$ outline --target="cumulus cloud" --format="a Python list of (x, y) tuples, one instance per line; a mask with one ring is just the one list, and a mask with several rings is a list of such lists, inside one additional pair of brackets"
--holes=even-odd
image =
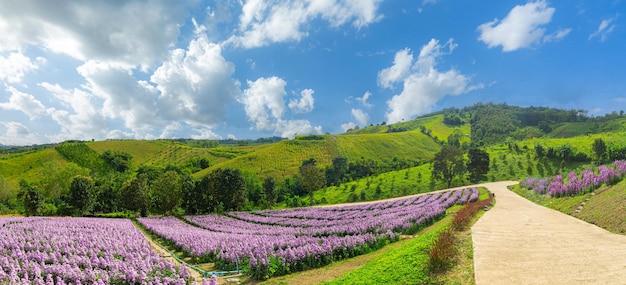
[(391, 88), (393, 83), (402, 80), (409, 74), (411, 66), (413, 63), (413, 56), (411, 53), (410, 49), (406, 48), (405, 49), (397, 52), (394, 58), (393, 64), (391, 67), (381, 70), (378, 74), (378, 85), (387, 88)]
[(249, 0), (243, 5), (239, 23), (238, 34), (232, 36), (227, 42), (246, 48), (252, 48), (264, 46), (273, 43), (292, 41), (297, 41), (308, 35), (308, 23), (315, 19), (322, 19), (328, 22), (331, 27), (339, 27), (349, 22), (357, 29), (378, 21), (383, 17), (376, 13), (381, 0), (355, 0), (333, 1), (310, 1), (298, 0), (294, 1), (278, 0), (271, 1)]
[(349, 123), (345, 123), (341, 125), (342, 130), (345, 132), (349, 130), (353, 129), (358, 126), (357, 125), (357, 124), (353, 122), (347, 122)]
[[(169, 58), (158, 67), (151, 76), (149, 81), (137, 80), (133, 74), (125, 65), (108, 62), (88, 61), (76, 70), (88, 82), (82, 87), (102, 101), (102, 114), (107, 118), (123, 120), (125, 127), (133, 131), (140, 139), (155, 136), (154, 132), (172, 127), (171, 122), (181, 122), (181, 128), (197, 129), (198, 136), (205, 137), (216, 137), (208, 131), (223, 121), (228, 103), (239, 95), (239, 82), (231, 77), (235, 69), (233, 64), (223, 58), (220, 45), (209, 42), (205, 36), (199, 36), (191, 40), (186, 49), (179, 48), (171, 51)], [(114, 135), (126, 135), (121, 132)]]
[(27, 46), (40, 46), (53, 52), (65, 54), (82, 61), (90, 59), (104, 61), (116, 61), (134, 66), (141, 65), (145, 67), (151, 65), (157, 60), (167, 55), (168, 49), (175, 43), (179, 33), (179, 27), (185, 17), (184, 6), (175, 1), (133, 1), (125, 2), (103, 1), (43, 1), (26, 0), (4, 5), (0, 11), (0, 51), (19, 50)]
[(0, 138), (0, 144), (7, 145), (28, 145), (41, 143), (36, 134), (32, 133), (31, 132), (28, 127), (18, 122), (12, 121), (7, 122), (0, 122), (0, 124), (5, 128), (4, 132)]
[(313, 96), (314, 90), (310, 89), (306, 89), (302, 91), (301, 92), (301, 97), (299, 100), (295, 99), (290, 100), (289, 105), (288, 103), (289, 108), (293, 110), (298, 113), (307, 113), (312, 111), (314, 107), (314, 100)]
[[(313, 127), (308, 120), (286, 120), (282, 118), (285, 111), (285, 103), (283, 98), (287, 94), (285, 90), (286, 83), (282, 78), (275, 77), (259, 78), (254, 81), (247, 81), (248, 88), (243, 91), (243, 94), (239, 101), (244, 105), (244, 108), (249, 121), (255, 124), (255, 129), (263, 131), (270, 131), (281, 134), (281, 136), (292, 138), (297, 134), (317, 133), (321, 133), (321, 126)], [(310, 89), (306, 89), (301, 93), (303, 97), (298, 101), (291, 101), (295, 104), (289, 104), (291, 109), (298, 109), (302, 99), (311, 96), (310, 108), (313, 109), (313, 104), (312, 95), (314, 91)], [(309, 109), (309, 102), (301, 105)]]
[(221, 53), (221, 47), (217, 44), (209, 42), (206, 36), (200, 36), (189, 43), (187, 50), (176, 49), (171, 52), (169, 59), (158, 68), (151, 77), (151, 81), (156, 84), (156, 88), (160, 93), (158, 107), (164, 117), (169, 120), (181, 120), (190, 124), (197, 124), (210, 127), (222, 121), (225, 114), (227, 103), (239, 95), (239, 82), (231, 78), (236, 66), (224, 58)]
[(106, 118), (115, 119), (119, 119), (123, 122), (125, 127), (138, 133), (144, 135), (150, 132), (157, 126), (164, 124), (158, 115), (159, 111), (156, 105), (158, 94), (157, 89), (145, 82), (137, 81), (128, 70), (123, 67), (100, 62), (89, 61), (77, 69), (79, 74), (83, 76), (87, 82), (83, 87), (88, 92), (102, 101), (101, 105), (102, 113)]
[[(389, 123), (393, 123), (407, 119), (411, 119), (414, 115), (422, 114), (430, 110), (432, 106), (446, 95), (458, 95), (466, 93), (478, 88), (482, 88), (482, 84), (474, 85), (470, 85), (470, 78), (454, 69), (446, 71), (439, 71), (436, 67), (438, 58), (453, 51), (456, 45), (451, 39), (442, 46), (438, 40), (431, 39), (428, 44), (423, 46), (416, 61), (411, 63), (409, 71), (403, 72), (401, 76), (386, 77), (385, 79), (380, 79), (389, 73), (384, 70), (391, 70), (398, 64), (406, 65), (406, 62), (394, 60), (394, 65), (379, 72), (379, 76), (378, 82), (384, 87), (391, 88), (397, 84), (402, 83), (402, 90), (400, 94), (394, 95), (391, 99), (387, 101), (388, 109), (386, 116)], [(413, 58), (412, 54), (407, 54), (408, 48), (397, 52), (401, 54), (400, 58)]]
[(479, 39), (488, 45), (489, 48), (501, 46), (503, 51), (507, 52), (516, 50), (522, 48), (527, 48), (534, 44), (540, 43), (545, 39), (550, 40), (559, 39), (565, 37), (569, 32), (568, 28), (556, 32), (552, 37), (544, 38), (546, 31), (545, 26), (551, 22), (554, 13), (556, 9), (548, 6), (547, 2), (543, 0), (539, 0), (522, 5), (515, 6), (504, 19), (500, 20), (497, 19), (477, 26), (480, 33)]
[(11, 93), (8, 102), (0, 103), (0, 108), (7, 110), (13, 110), (20, 111), (28, 116), (30, 120), (35, 120), (46, 114), (46, 109), (44, 105), (36, 98), (33, 95), (21, 92), (13, 87), (9, 86), (6, 89), (7, 92)]
[(33, 71), (38, 69), (41, 64), (45, 62), (45, 59), (41, 57), (37, 57), (35, 61), (33, 61), (29, 58), (21, 53), (17, 52), (12, 52), (6, 57), (0, 56), (0, 80), (6, 81), (10, 83), (20, 83), (22, 79), (27, 72)]
[(257, 129), (266, 131), (276, 129), (275, 120), (281, 119), (284, 111), (284, 102), (283, 98), (286, 94), (285, 89), (286, 83), (283, 79), (276, 77), (260, 78), (255, 81), (247, 81), (248, 88), (243, 91), (243, 96), (240, 101), (244, 106), (248, 119), (255, 124)]
[(590, 40), (597, 37), (602, 42), (604, 42), (608, 37), (608, 35), (612, 33), (617, 26), (617, 25), (612, 23), (618, 18), (616, 17), (612, 17), (614, 18), (610, 18), (602, 20), (599, 26), (596, 31), (593, 32), (595, 33), (590, 34), (588, 38)]
[(43, 82), (38, 85), (45, 89), (57, 99), (65, 109), (57, 108), (49, 108), (50, 117), (61, 127), (61, 132), (53, 136), (55, 141), (59, 141), (71, 139), (101, 139), (106, 137), (107, 131), (107, 124), (105, 118), (101, 112), (100, 108), (93, 95), (80, 89), (66, 89), (59, 85)]
[(369, 117), (367, 113), (360, 109), (352, 109), (351, 112), (352, 116), (354, 117), (358, 124), (358, 125), (362, 126), (366, 125), (369, 120)]

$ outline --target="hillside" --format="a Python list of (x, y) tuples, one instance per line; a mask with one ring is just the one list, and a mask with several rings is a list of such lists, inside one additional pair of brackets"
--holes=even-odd
[[(431, 179), (432, 166), (431, 161), (444, 145), (459, 145), (467, 158), (467, 149), (479, 147), (489, 154), (490, 168), (483, 180), (488, 181), (522, 179), (528, 176), (542, 176), (590, 166), (596, 158), (591, 145), (598, 139), (605, 143), (611, 160), (626, 156), (626, 117), (620, 112), (597, 117), (587, 116), (584, 110), (564, 110), (541, 107), (519, 107), (502, 104), (481, 103), (460, 109), (451, 108), (395, 124), (381, 124), (347, 131), (343, 134), (307, 135), (288, 140), (275, 137), (240, 141), (227, 140), (219, 141), (181, 139), (144, 141), (138, 140), (114, 140), (90, 142), (76, 142), (2, 149), (0, 160), (0, 204), (11, 204), (10, 208), (19, 208), (21, 202), (15, 199), (19, 190), (24, 186), (40, 188), (46, 202), (60, 207), (75, 174), (93, 177), (100, 194), (115, 198), (122, 186), (142, 172), (152, 182), (165, 172), (173, 170), (187, 178), (190, 174), (196, 182), (218, 169), (239, 169), (246, 180), (247, 198), (252, 202), (245, 207), (263, 207), (262, 180), (273, 177), (280, 196), (276, 202), (289, 201), (304, 204), (307, 191), (299, 183), (297, 174), (304, 160), (314, 159), (318, 168), (323, 172), (335, 158), (343, 157), (351, 174), (343, 173), (340, 179), (325, 183), (334, 186), (317, 191), (313, 198), (319, 202), (334, 203), (362, 200), (372, 200), (440, 189), (443, 185)], [(454, 178), (455, 186), (469, 183), (467, 176)]]
[(302, 161), (313, 157), (319, 166), (324, 167), (330, 165), (333, 158), (340, 156), (346, 157), (351, 162), (362, 160), (371, 160), (382, 166), (392, 167), (397, 163), (404, 163), (412, 165), (424, 161), (430, 160), (441, 147), (433, 140), (420, 132), (413, 131), (409, 132), (353, 135), (352, 134), (313, 136), (314, 140), (306, 137), (283, 141), (268, 146), (219, 163), (214, 164), (208, 168), (193, 175), (198, 178), (217, 168), (232, 168), (241, 169), (254, 174), (262, 178), (269, 176), (280, 178), (287, 178), (297, 173)]

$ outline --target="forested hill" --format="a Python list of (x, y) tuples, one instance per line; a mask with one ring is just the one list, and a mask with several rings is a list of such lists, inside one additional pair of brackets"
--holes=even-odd
[[(626, 118), (623, 111), (610, 113), (603, 116), (590, 116), (586, 110), (570, 110), (542, 107), (521, 107), (504, 104), (484, 103), (480, 103), (462, 108), (449, 108), (422, 116), (412, 120), (388, 125), (384, 122), (366, 127), (349, 130), (347, 133), (354, 134), (398, 132), (420, 130), (426, 133), (429, 132), (440, 140), (445, 140), (452, 134), (449, 130), (466, 129), (471, 135), (472, 146), (486, 146), (504, 142), (508, 139), (519, 140), (542, 137), (551, 138), (565, 138), (593, 134), (611, 132), (617, 132), (626, 130)], [(448, 127), (448, 132), (438, 130), (442, 124)]]
[[(276, 201), (295, 201), (325, 186), (335, 186), (336, 197), (350, 197), (351, 202), (357, 196), (352, 185), (349, 190), (345, 183), (365, 179), (359, 199), (379, 198), (388, 191), (391, 196), (418, 190), (408, 184), (399, 191), (401, 183), (413, 181), (409, 173), (415, 173), (414, 182), (419, 180), (420, 192), (439, 187), (431, 178), (434, 157), (448, 147), (457, 147), (462, 156), (469, 157), (471, 153), (499, 155), (490, 160), (495, 167), (488, 178), (483, 174), (481, 179), (514, 178), (520, 173), (504, 158), (503, 151), (527, 152), (541, 143), (560, 171), (568, 167), (569, 157), (561, 154), (578, 154), (576, 162), (590, 163), (591, 155), (589, 149), (595, 138), (623, 137), (626, 130), (626, 118), (622, 112), (595, 117), (582, 110), (568, 110), (540, 107), (519, 107), (502, 104), (481, 103), (469, 107), (446, 109), (407, 121), (391, 124), (382, 123), (348, 131), (342, 134), (308, 135), (289, 140), (276, 137), (253, 140), (229, 140), (219, 141), (182, 139), (143, 141), (136, 140), (74, 141), (48, 145), (0, 148), (0, 212), (24, 212), (25, 201), (39, 201), (41, 214), (75, 214), (70, 193), (71, 186), (77, 175), (82, 186), (93, 184), (92, 195), (98, 196), (85, 212), (105, 212), (127, 210), (138, 205), (154, 213), (173, 211), (161, 207), (168, 198), (176, 200), (168, 204), (183, 207), (193, 207), (187, 202), (204, 198), (192, 196), (200, 192), (207, 197), (219, 197), (206, 191), (221, 179), (241, 179), (245, 195), (245, 208), (267, 207)], [(626, 150), (621, 140), (605, 139), (613, 157), (622, 157)], [(523, 166), (518, 159), (516, 167), (531, 175), (536, 164)], [(558, 140), (572, 137), (586, 145), (579, 147)], [(371, 178), (380, 174), (403, 170), (401, 177), (390, 173), (388, 186), (385, 177)], [(123, 192), (130, 198), (140, 197), (142, 202), (125, 201)], [(209, 208), (227, 210), (214, 200)], [(183, 196), (177, 198), (167, 197), (171, 193)], [(528, 161), (531, 153), (526, 153), (523, 159)], [(506, 149), (502, 149), (501, 143), (506, 143)], [(274, 193), (265, 189), (277, 189)]]

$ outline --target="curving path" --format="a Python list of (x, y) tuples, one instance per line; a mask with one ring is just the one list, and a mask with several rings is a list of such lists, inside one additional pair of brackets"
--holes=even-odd
[(496, 195), (496, 205), (479, 219), (472, 229), (475, 280), (477, 285), (490, 284), (626, 284), (626, 236), (614, 234), (596, 226), (559, 212), (535, 204), (508, 190), (506, 186), (518, 183), (509, 181), (483, 184)]

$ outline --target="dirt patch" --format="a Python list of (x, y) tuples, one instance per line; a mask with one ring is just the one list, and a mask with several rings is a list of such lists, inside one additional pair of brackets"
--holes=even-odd
[(623, 284), (626, 279), (626, 236), (611, 233), (603, 229), (557, 211), (546, 208), (533, 203), (508, 190), (507, 186), (518, 182), (497, 182), (483, 185), (496, 194), (497, 204), (472, 227), (472, 236), (474, 251), (475, 280), (477, 285), (486, 284)]

